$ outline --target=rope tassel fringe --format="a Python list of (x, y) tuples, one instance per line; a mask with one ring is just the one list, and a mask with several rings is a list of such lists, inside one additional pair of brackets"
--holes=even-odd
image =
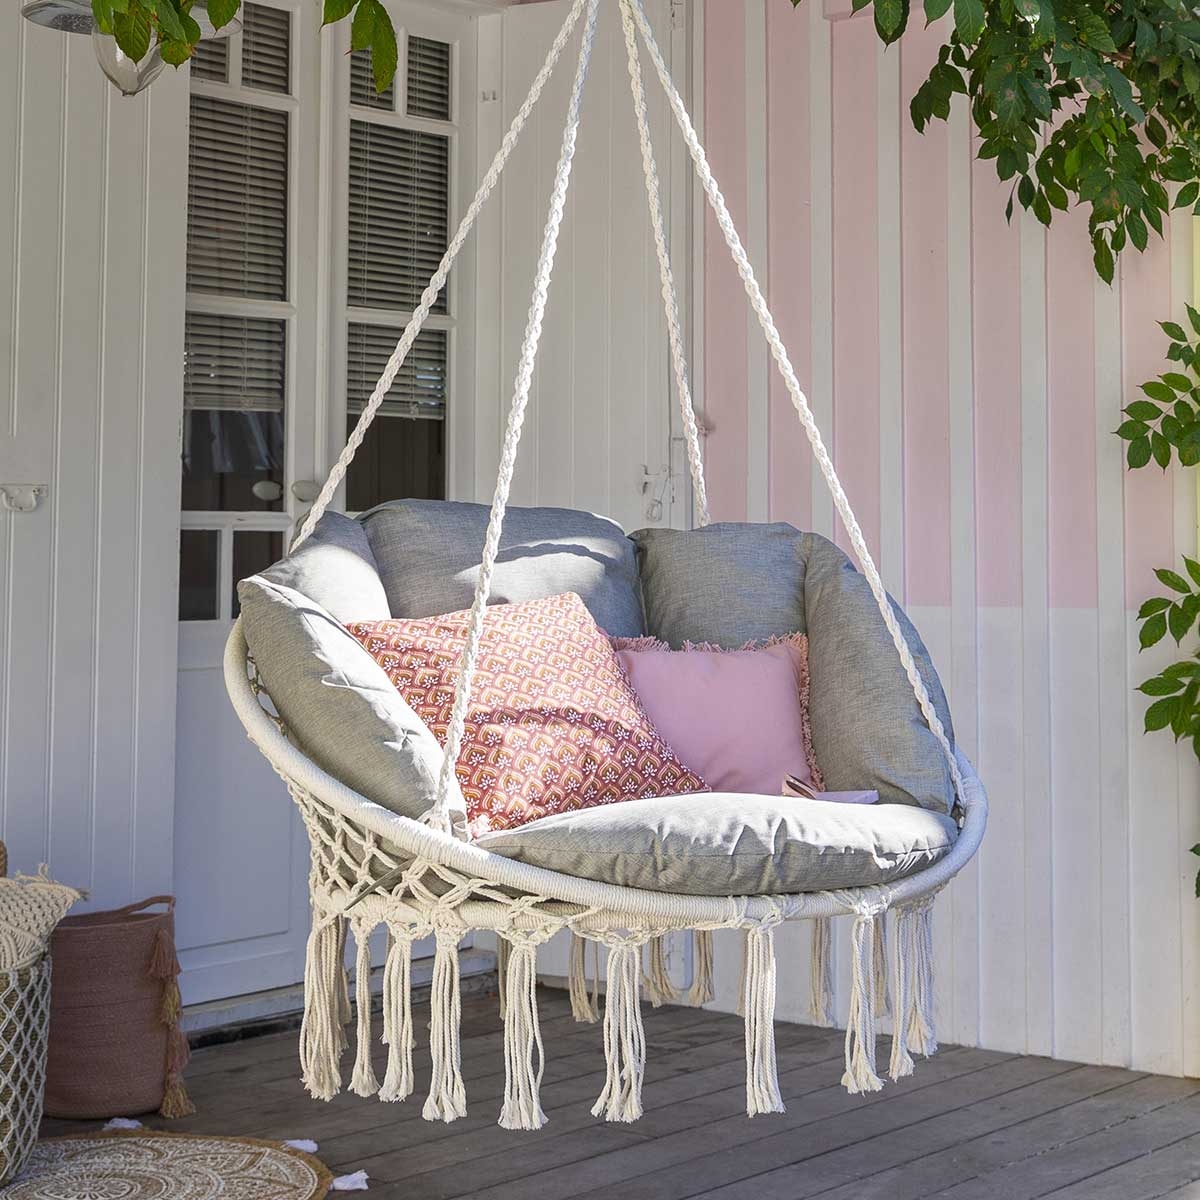
[(572, 1017), (576, 1022), (594, 1024), (599, 1020), (598, 987), (598, 947), (594, 964), (593, 986), (589, 995), (586, 971), (586, 959), (587, 941), (573, 930), (571, 934), (568, 983)]
[(773, 927), (760, 927), (747, 930), (744, 980), (742, 1001), (745, 1029), (747, 1113), (751, 1117), (768, 1113), (783, 1113), (785, 1109), (779, 1089), (774, 1028), (776, 989), (776, 968)]
[(685, 997), (686, 1003), (694, 1007), (702, 1007), (714, 999), (713, 969), (714, 965), (713, 934), (711, 930), (693, 930), (693, 977), (691, 986)]
[(810, 991), (810, 1009), (814, 1025), (828, 1028), (834, 1025), (833, 958), (833, 933), (831, 917), (818, 917), (811, 920)]
[(305, 1004), (299, 1042), (299, 1051), (303, 1082), (308, 1092), (316, 1099), (330, 1100), (341, 1090), (340, 1058), (346, 1034), (339, 1024), (342, 969), (339, 953), (343, 943), (337, 924), (326, 924), (313, 929), (308, 938), (304, 979)]
[(645, 1038), (639, 1002), (640, 945), (624, 941), (609, 948), (607, 968), (607, 988), (604, 1019), (604, 1041), (607, 1070), (605, 1086), (592, 1110), (592, 1114), (612, 1122), (629, 1123), (641, 1117), (643, 1109), (641, 1096), (645, 1062)]
[(430, 1036), (432, 1065), (431, 1088), (422, 1113), (425, 1120), (451, 1122), (466, 1115), (466, 1096), (461, 1071), (460, 1027), (461, 1013), (460, 982), (457, 946), (459, 939), (457, 931), (438, 930), (431, 988)]
[(536, 1130), (545, 1126), (547, 1118), (540, 1104), (540, 1087), (544, 1066), (544, 1049), (540, 1032), (536, 993), (536, 945), (530, 941), (512, 942), (508, 959), (505, 984), (506, 997), (504, 1027), (506, 1082), (499, 1123), (505, 1129)]
[(841, 1081), (849, 1093), (856, 1094), (879, 1091), (884, 1085), (876, 1072), (875, 1051), (876, 1034), (875, 983), (872, 971), (875, 915), (860, 915), (855, 918), (852, 930), (852, 976), (850, 1002), (845, 1041), (845, 1072)]
[(394, 927), (390, 929), (391, 941), (385, 966), (383, 988), (384, 1041), (389, 1047), (388, 1063), (384, 1081), (378, 1094), (382, 1102), (404, 1101), (414, 1091), (413, 1050), (413, 1024), (411, 1004), (411, 974), (412, 938), (407, 930)]
[(664, 934), (651, 939), (648, 945), (648, 956), (647, 973), (643, 978), (643, 985), (652, 1007), (658, 1008), (665, 1004), (675, 1003), (678, 999), (678, 993), (670, 977), (668, 965), (667, 949)]
[(356, 924), (354, 928), (357, 948), (355, 975), (355, 1001), (357, 1012), (356, 1055), (350, 1088), (353, 1093), (362, 1097), (367, 1097), (377, 1094), (380, 1085), (374, 1071), (371, 1056), (371, 1043), (372, 1025), (370, 984), (371, 974), (370, 947), (369, 943), (370, 929), (364, 924)]

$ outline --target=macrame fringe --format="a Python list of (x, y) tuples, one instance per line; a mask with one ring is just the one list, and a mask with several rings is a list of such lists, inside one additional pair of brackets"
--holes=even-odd
[(810, 985), (810, 1008), (813, 1024), (823, 1027), (832, 1027), (834, 1023), (833, 954), (833, 930), (831, 917), (820, 917), (811, 919)]
[(774, 1019), (776, 992), (776, 963), (774, 949), (774, 930), (769, 927), (758, 927), (746, 931), (746, 967), (742, 994), (745, 1028), (747, 1113), (751, 1117), (767, 1113), (783, 1113), (785, 1109), (779, 1089), (775, 1044)]
[(406, 930), (396, 926), (389, 929), (390, 943), (384, 970), (383, 999), (384, 1041), (389, 1047), (388, 1062), (384, 1080), (378, 1094), (381, 1102), (397, 1102), (405, 1100), (414, 1091), (413, 1048), (414, 1035), (411, 1002), (411, 977), (412, 935)]
[(874, 923), (873, 930), (872, 952), (873, 958), (872, 965), (875, 993), (875, 1009), (877, 1014), (892, 1013), (888, 982), (888, 941), (886, 921), (886, 913), (881, 913)]
[(876, 1072), (875, 1053), (876, 1030), (875, 983), (872, 972), (875, 916), (861, 914), (855, 918), (852, 930), (852, 972), (850, 1002), (845, 1041), (845, 1072), (841, 1082), (850, 1094), (857, 1094), (879, 1091), (884, 1085)]
[(894, 1079), (912, 1073), (913, 1065), (910, 1051), (928, 1058), (938, 1050), (934, 1021), (933, 974), (932, 900), (926, 900), (898, 911), (895, 930), (894, 971), (896, 994), (893, 1007), (896, 1015), (890, 1073)]
[(336, 923), (338, 933), (337, 966), (335, 975), (337, 991), (337, 1040), (339, 1054), (347, 1049), (349, 1044), (347, 1030), (352, 1017), (348, 973), (345, 963), (347, 939), (349, 924), (346, 919), (339, 919)]
[(458, 932), (438, 930), (431, 991), (430, 1039), (431, 1043), (432, 1073), (430, 1092), (423, 1108), (424, 1120), (451, 1122), (466, 1115), (466, 1096), (461, 1071), (460, 1029), (461, 1009), (459, 967), (457, 951)]
[(713, 934), (711, 930), (696, 930), (692, 932), (693, 944), (693, 972), (692, 983), (685, 997), (686, 1003), (694, 1007), (701, 1007), (714, 999), (714, 986), (713, 977), (714, 965)]
[(507, 993), (506, 980), (511, 948), (509, 942), (500, 936), (497, 946), (497, 983), (499, 1002), (499, 1014), (502, 1020), (506, 1018), (507, 1002)]
[(370, 931), (365, 924), (356, 924), (354, 929), (357, 948), (355, 975), (355, 998), (357, 1013), (356, 1054), (350, 1089), (354, 1094), (364, 1097), (375, 1095), (380, 1087), (372, 1062), (372, 1023), (370, 982), (371, 970), (369, 937)]
[(747, 982), (748, 962), (748, 932), (743, 930), (741, 934), (740, 962), (735, 1015), (745, 1018), (745, 1009), (744, 1005)]
[(667, 1003), (675, 1003), (678, 999), (678, 993), (669, 975), (668, 961), (665, 934), (652, 938), (648, 945), (648, 968), (642, 981), (652, 1007), (658, 1008)]
[(627, 1123), (637, 1120), (643, 1113), (641, 1096), (645, 1062), (645, 1039), (639, 1002), (640, 965), (641, 951), (638, 945), (626, 942), (610, 946), (607, 965), (607, 985), (604, 1020), (604, 1041), (607, 1071), (606, 1084), (591, 1112), (595, 1117), (603, 1116), (607, 1121)]
[(540, 1088), (544, 1064), (544, 1049), (540, 1032), (536, 993), (536, 946), (530, 941), (521, 941), (511, 945), (506, 976), (506, 997), (504, 1027), (506, 1082), (504, 1099), (499, 1119), (499, 1126), (512, 1130), (537, 1130), (546, 1124), (546, 1116), (540, 1104)]
[(586, 959), (587, 941), (573, 930), (571, 936), (568, 977), (570, 1005), (573, 1018), (576, 1022), (594, 1024), (599, 1020), (598, 943), (595, 952), (593, 986), (589, 995), (586, 972)]
[(299, 1041), (299, 1054), (304, 1085), (311, 1096), (321, 1100), (331, 1100), (341, 1089), (340, 1059), (346, 1035), (339, 1024), (341, 1009), (339, 993), (343, 971), (340, 958), (342, 935), (337, 922), (315, 927), (308, 938), (304, 979), (305, 1001)]

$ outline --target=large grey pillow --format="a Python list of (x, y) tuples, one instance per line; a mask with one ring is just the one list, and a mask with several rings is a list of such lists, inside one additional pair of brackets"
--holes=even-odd
[[(492, 603), (526, 601), (572, 591), (581, 596), (596, 622), (610, 635), (633, 637), (644, 633), (634, 549), (619, 526), (609, 519), (568, 509), (514, 507), (507, 510), (491, 592)], [(439, 501), (399, 500), (375, 508), (361, 516), (394, 618), (420, 618), (461, 610), (472, 604), (489, 514), (485, 505)]]
[[(810, 720), (814, 751), (828, 790), (877, 789), (882, 800), (913, 804), (939, 812), (951, 811), (954, 789), (944, 755), (923, 717), (868, 583), (839, 548), (818, 535), (808, 533), (804, 595), (809, 646)], [(893, 607), (933, 704), (953, 744), (953, 731), (946, 696), (926, 647), (910, 622), (893, 600)]]
[(326, 512), (318, 522), (309, 538), (294, 552), (262, 572), (263, 578), (307, 596), (340, 622), (387, 619), (391, 614), (365, 530), (358, 521), (335, 512)]
[[(419, 818), (433, 805), (444, 755), (433, 734), (404, 700), (378, 664), (329, 612), (304, 594), (259, 575), (243, 580), (238, 587), (245, 636), (270, 696), (293, 737), (312, 760), (331, 775), (376, 803), (407, 817)], [(466, 807), (456, 779), (452, 779), (451, 809), (456, 826), (465, 827)]]
[(710, 642), (729, 649), (777, 635), (804, 632), (803, 578), (804, 568), (802, 535), (789, 524), (718, 523), (694, 530), (646, 529), (630, 535), (637, 547), (647, 631), (678, 649), (686, 642)]
[(707, 896), (785, 894), (865, 886), (897, 880), (935, 862), (951, 849), (957, 834), (951, 818), (908, 805), (856, 805), (742, 794), (713, 794), (634, 800), (547, 817), (510, 831), (491, 833), (476, 841), (481, 848), (529, 864), (588, 879), (636, 888)]

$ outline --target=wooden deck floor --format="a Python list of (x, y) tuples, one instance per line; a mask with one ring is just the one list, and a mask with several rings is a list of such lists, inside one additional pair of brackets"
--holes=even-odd
[[(842, 1051), (840, 1034), (792, 1025), (778, 1026), (778, 1058), (787, 1114), (748, 1120), (744, 1113), (743, 1032), (739, 1019), (680, 1007), (644, 1012), (649, 1052), (642, 1121), (619, 1127), (592, 1118), (588, 1110), (603, 1083), (599, 1028), (573, 1024), (562, 992), (542, 991), (541, 1012), (548, 1057), (542, 1096), (550, 1122), (540, 1133), (509, 1133), (495, 1124), (504, 1083), (502, 1039), (494, 997), (474, 997), (464, 1001), (463, 1056), (471, 1115), (449, 1126), (421, 1121), (419, 1096), (399, 1106), (342, 1094), (331, 1105), (308, 1100), (298, 1081), (295, 1032), (197, 1050), (187, 1077), (198, 1114), (169, 1128), (275, 1139), (310, 1138), (320, 1143), (320, 1157), (337, 1172), (368, 1171), (373, 1200), (566, 1200), (791, 1200), (819, 1196), (826, 1200), (1025, 1200), (1052, 1195), (1057, 1200), (1200, 1200), (1200, 1082), (948, 1046), (905, 1081), (869, 1098), (848, 1097), (839, 1084)], [(428, 1080), (428, 1055), (418, 1049), (418, 1081)], [(48, 1121), (46, 1134), (87, 1128)]]

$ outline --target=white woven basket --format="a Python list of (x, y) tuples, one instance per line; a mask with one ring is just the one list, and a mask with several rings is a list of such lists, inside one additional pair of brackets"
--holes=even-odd
[(37, 961), (24, 967), (0, 971), (0, 1186), (7, 1184), (23, 1167), (36, 1142), (41, 1119), (46, 1069), (51, 985), (51, 959), (47, 953)]

